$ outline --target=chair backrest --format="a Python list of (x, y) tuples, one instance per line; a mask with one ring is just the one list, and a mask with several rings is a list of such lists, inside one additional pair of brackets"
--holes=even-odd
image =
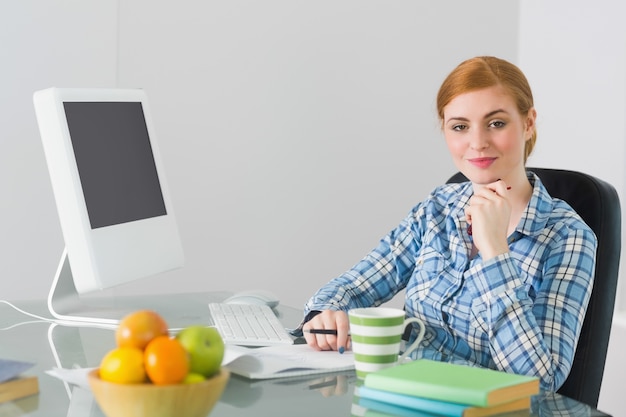
[[(564, 200), (577, 212), (596, 234), (598, 241), (594, 282), (591, 297), (576, 350), (572, 368), (565, 382), (558, 392), (563, 395), (585, 403), (595, 408), (599, 397), (612, 323), (617, 285), (621, 248), (621, 211), (619, 197), (614, 187), (606, 182), (590, 175), (574, 171), (539, 168), (526, 168), (538, 175), (552, 197)], [(457, 173), (448, 180), (449, 184), (468, 180), (462, 174)]]

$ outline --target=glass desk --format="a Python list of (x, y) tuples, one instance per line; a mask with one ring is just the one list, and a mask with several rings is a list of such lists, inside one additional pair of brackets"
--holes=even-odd
[[(71, 327), (41, 322), (37, 322), (4, 304), (0, 304), (0, 358), (32, 362), (36, 365), (24, 374), (39, 376), (40, 394), (0, 404), (0, 417), (34, 416), (57, 417), (104, 417), (89, 391), (66, 383), (44, 372), (56, 367), (96, 367), (105, 353), (115, 346), (113, 330), (90, 327)], [(272, 416), (369, 416), (369, 412), (358, 405), (358, 399), (354, 394), (358, 382), (353, 371), (333, 374), (316, 375), (294, 379), (260, 380), (254, 381), (232, 375), (224, 394), (211, 413), (211, 417)], [(598, 417), (608, 415), (573, 400), (555, 394), (544, 397), (538, 407), (531, 415), (547, 416)], [(183, 296), (167, 296), (167, 303), (188, 306), (196, 302), (199, 313), (188, 316), (210, 324), (206, 303), (212, 299), (198, 294), (190, 296), (190, 300), (183, 300)], [(301, 311), (283, 306), (278, 306), (278, 315), (287, 328), (296, 327), (301, 319)], [(42, 302), (16, 302), (17, 306), (29, 312), (48, 317), (46, 303)], [(511, 416), (528, 416), (528, 412), (507, 414)], [(223, 295), (218, 294), (211, 298), (220, 299)]]

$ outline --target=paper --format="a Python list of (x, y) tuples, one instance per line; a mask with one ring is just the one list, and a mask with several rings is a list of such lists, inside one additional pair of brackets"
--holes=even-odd
[(5, 382), (18, 376), (23, 372), (35, 365), (29, 362), (17, 361), (12, 360), (0, 359), (0, 383)]
[(60, 379), (65, 382), (88, 389), (91, 389), (88, 381), (88, 373), (96, 368), (73, 368), (69, 369), (63, 368), (55, 368), (44, 372), (46, 372), (49, 375)]
[(252, 379), (262, 379), (279, 378), (350, 370), (354, 369), (354, 357), (351, 351), (340, 354), (335, 351), (317, 351), (305, 344), (298, 345), (284, 345), (256, 348), (247, 348), (239, 346), (227, 346), (223, 363), (231, 372)]

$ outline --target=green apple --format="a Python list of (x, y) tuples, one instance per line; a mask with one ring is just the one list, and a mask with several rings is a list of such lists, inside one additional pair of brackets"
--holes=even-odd
[(215, 328), (199, 325), (187, 326), (179, 332), (176, 336), (185, 349), (189, 353), (190, 363), (190, 373), (194, 373), (209, 377), (213, 375), (219, 371), (224, 355), (225, 346), (220, 334)]

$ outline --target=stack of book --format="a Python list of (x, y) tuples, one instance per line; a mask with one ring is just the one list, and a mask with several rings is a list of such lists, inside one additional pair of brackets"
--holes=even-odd
[(34, 364), (20, 361), (0, 359), (0, 403), (17, 399), (38, 393), (39, 389), (38, 384), (38, 380), (36, 376), (24, 376), (20, 374)]
[(422, 359), (368, 374), (356, 393), (360, 406), (373, 411), (398, 416), (424, 417), (433, 415), (456, 417), (481, 417), (522, 410), (530, 411), (531, 397), (539, 393), (539, 378), (507, 373), (488, 369)]

